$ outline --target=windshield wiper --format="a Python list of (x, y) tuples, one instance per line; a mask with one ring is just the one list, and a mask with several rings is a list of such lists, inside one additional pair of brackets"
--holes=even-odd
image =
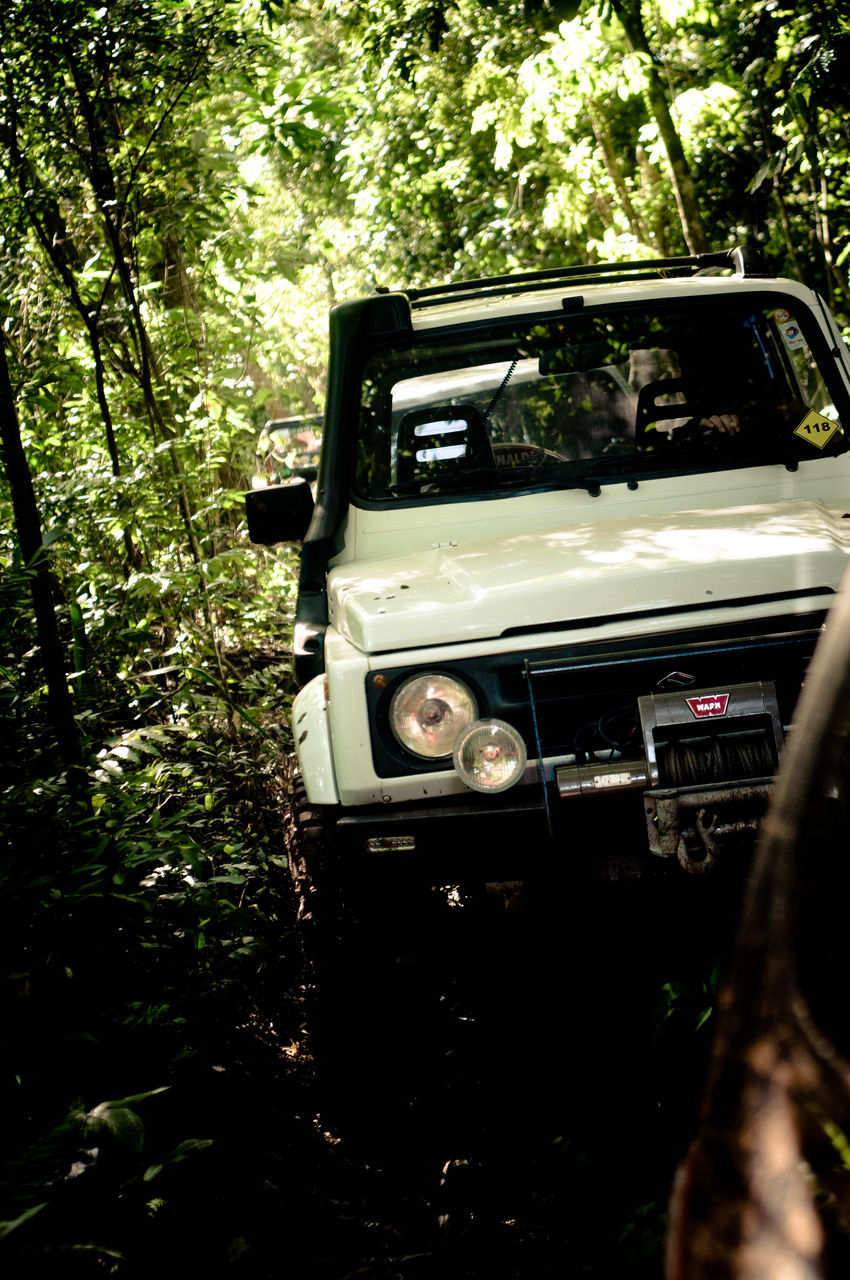
[(413, 495), (473, 490), (479, 488), (492, 488), (501, 487), (502, 481), (495, 467), (486, 467), (444, 472), (428, 476), (415, 477), (408, 481), (387, 486), (387, 493), (396, 497)]
[(494, 467), (472, 468), (423, 477), (387, 486), (387, 493), (394, 497), (461, 492), (487, 491), (495, 489), (528, 489), (531, 483), (536, 489), (585, 489), (595, 496), (598, 492), (598, 483), (594, 480), (565, 475), (556, 467), (547, 467), (545, 471), (538, 464), (514, 467)]
[[(405, 498), (408, 494), (431, 493), (465, 493), (475, 489), (502, 489), (505, 484), (506, 467), (470, 467), (462, 471), (443, 471), (431, 476), (416, 476), (399, 484), (387, 484), (387, 492), (394, 498)], [(531, 467), (525, 467), (521, 469), (528, 472)]]

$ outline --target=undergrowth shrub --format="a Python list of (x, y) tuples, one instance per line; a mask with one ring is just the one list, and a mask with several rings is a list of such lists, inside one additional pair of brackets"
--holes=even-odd
[[(7, 574), (0, 634), (0, 710), (3, 716), (0, 797), (0, 950), (4, 976), (0, 1171), (0, 1268), (6, 1276), (52, 1270), (55, 1275), (149, 1274), (150, 1260), (163, 1250), (191, 1265), (208, 1251), (245, 1269), (243, 1231), (251, 1176), (231, 1166), (236, 1120), (229, 1075), (239, 1071), (247, 1030), (257, 1023), (286, 1039), (298, 1034), (298, 952), (293, 933), (283, 832), (289, 780), (291, 682), (286, 638), (291, 572), (275, 560), (251, 601), (255, 643), (249, 645), (232, 610), (221, 618), (225, 677), (204, 646), (202, 631), (146, 627), (143, 642), (118, 646), (108, 641), (128, 628), (89, 626), (88, 669), (76, 703), (88, 753), (83, 767), (63, 771), (52, 754), (26, 629), (26, 579)], [(200, 1217), (208, 1221), (204, 1243), (191, 1245)], [(94, 678), (99, 646), (103, 655), (98, 682)]]

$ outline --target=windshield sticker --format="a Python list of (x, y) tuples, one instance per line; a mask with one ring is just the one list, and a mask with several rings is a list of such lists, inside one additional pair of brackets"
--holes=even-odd
[(788, 321), (780, 323), (780, 328), (786, 347), (790, 350), (798, 350), (806, 347), (806, 342), (801, 330), (794, 319), (790, 318)]
[(772, 313), (777, 323), (782, 324), (789, 322), (792, 319), (790, 314), (785, 308), (778, 308)]
[(794, 430), (794, 434), (806, 440), (819, 449), (823, 448), (840, 429), (840, 424), (836, 421), (832, 421), (813, 410), (808, 413)]
[(494, 443), (492, 447), (496, 464), (501, 467), (518, 467), (539, 464), (545, 456), (544, 450), (540, 446), (508, 443)]

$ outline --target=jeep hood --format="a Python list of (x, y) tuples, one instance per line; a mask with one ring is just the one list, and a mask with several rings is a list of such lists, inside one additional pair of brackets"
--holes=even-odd
[(335, 627), (362, 652), (376, 653), (492, 639), (509, 629), (573, 627), (622, 615), (701, 606), (741, 605), (758, 596), (805, 594), (838, 588), (846, 562), (850, 529), (821, 505), (801, 502), (625, 518), (451, 544), (401, 556), (342, 564), (329, 572), (329, 614)]

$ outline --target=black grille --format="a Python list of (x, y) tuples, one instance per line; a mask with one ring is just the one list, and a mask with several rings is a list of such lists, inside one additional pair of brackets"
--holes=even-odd
[[(825, 616), (820, 612), (723, 627), (708, 627), (665, 635), (606, 642), (595, 645), (571, 645), (549, 650), (535, 649), (457, 662), (436, 663), (428, 668), (453, 674), (469, 685), (477, 698), (481, 716), (502, 718), (516, 727), (526, 740), (530, 757), (536, 756), (538, 735), (544, 757), (574, 755), (580, 762), (616, 746), (629, 755), (641, 755), (643, 748), (637, 711), (637, 697), (672, 686), (702, 689), (759, 681), (772, 681), (776, 688), (781, 721), (788, 724)], [(371, 674), (366, 685), (373, 726), (373, 757), (377, 774), (385, 778), (452, 767), (450, 762), (423, 762), (402, 749), (389, 731), (389, 705), (395, 688), (422, 667), (408, 667), (384, 671), (388, 684), (377, 691)]]

